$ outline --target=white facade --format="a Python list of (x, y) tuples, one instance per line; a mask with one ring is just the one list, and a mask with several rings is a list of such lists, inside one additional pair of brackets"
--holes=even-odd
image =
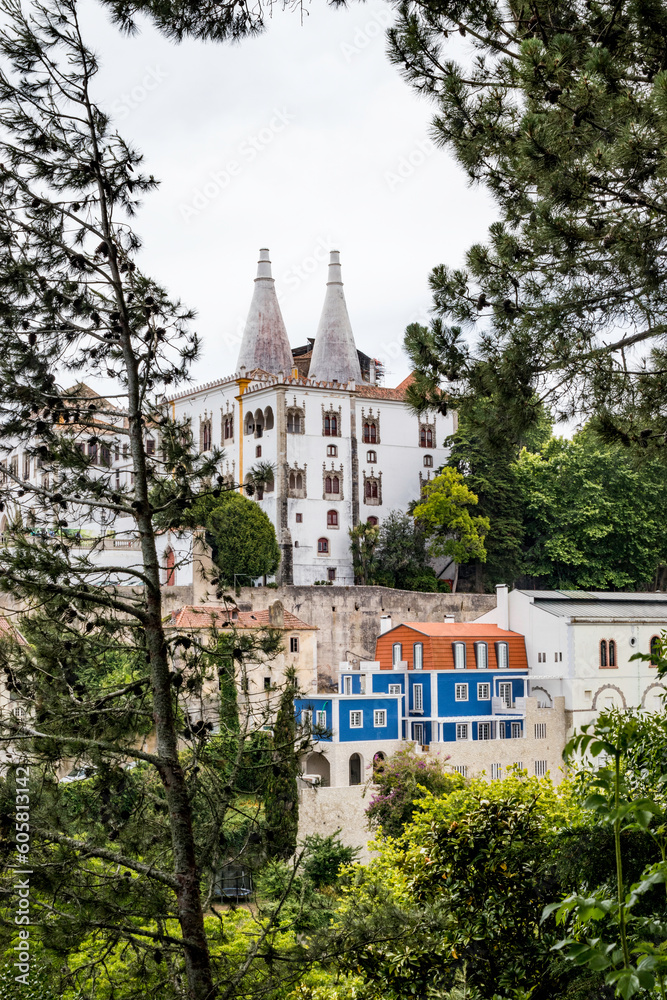
[[(373, 381), (317, 381), (303, 374), (303, 354), (296, 351), (292, 371), (273, 372), (259, 367), (248, 373), (242, 366), (237, 373), (176, 395), (170, 401), (174, 418), (189, 420), (195, 442), (203, 452), (215, 447), (225, 450), (219, 469), (230, 484), (248, 483), (258, 462), (271, 464), (275, 477), (255, 498), (273, 522), (282, 552), (280, 576), (281, 582), (308, 585), (318, 582), (354, 583), (348, 529), (373, 517), (379, 524), (391, 510), (405, 510), (411, 501), (419, 498), (421, 486), (447, 458), (444, 440), (455, 431), (455, 414), (430, 413), (416, 416), (403, 399), (408, 380), (396, 388), (386, 388)], [(337, 352), (341, 341), (354, 348), (344, 303), (337, 254), (332, 254), (330, 278), (320, 330)], [(266, 250), (262, 252), (258, 276), (263, 297), (274, 294)], [(270, 345), (272, 333), (254, 314), (252, 306), (247, 328)], [(273, 337), (283, 338), (284, 329), (276, 302), (270, 314), (275, 326)], [(316, 338), (312, 353), (322, 367), (323, 352)], [(375, 364), (371, 361), (366, 374), (374, 380)], [(252, 357), (261, 356), (261, 344)], [(251, 349), (244, 337), (244, 352)], [(267, 364), (272, 364), (267, 347)]]
[(599, 712), (609, 708), (640, 708), (650, 711), (660, 711), (665, 688), (650, 662), (630, 659), (635, 653), (650, 653), (651, 640), (667, 629), (667, 594), (651, 593), (616, 593), (573, 591), (511, 591), (502, 586), (498, 588), (498, 607), (480, 617), (477, 621), (494, 623), (524, 634), (530, 674), (530, 694), (546, 707), (551, 707), (556, 697), (564, 696), (570, 735), (572, 730), (595, 720)]

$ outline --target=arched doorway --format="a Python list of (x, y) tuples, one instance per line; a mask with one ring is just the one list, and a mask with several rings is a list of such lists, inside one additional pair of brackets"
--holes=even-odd
[(349, 785), (359, 785), (362, 781), (362, 759), (360, 754), (354, 752), (349, 759)]
[(308, 755), (305, 763), (304, 774), (320, 776), (320, 786), (327, 787), (330, 785), (330, 763), (323, 753), (313, 752)]

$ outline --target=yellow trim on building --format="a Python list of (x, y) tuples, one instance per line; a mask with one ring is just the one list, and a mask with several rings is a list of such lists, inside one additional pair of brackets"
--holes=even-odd
[(239, 378), (236, 381), (241, 393), (235, 397), (239, 405), (238, 429), (239, 437), (239, 492), (243, 493), (244, 476), (243, 459), (244, 432), (243, 419), (243, 395), (251, 381), (250, 379)]

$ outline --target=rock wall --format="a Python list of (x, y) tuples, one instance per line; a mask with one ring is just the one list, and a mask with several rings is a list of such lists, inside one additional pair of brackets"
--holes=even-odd
[(333, 834), (339, 829), (342, 842), (347, 845), (362, 848), (358, 860), (365, 862), (371, 859), (367, 844), (374, 836), (367, 830), (365, 812), (369, 802), (369, 795), (364, 796), (364, 785), (343, 787), (327, 787), (303, 788), (299, 794), (299, 839), (315, 833), (325, 836)]
[(241, 588), (238, 601), (240, 610), (256, 610), (265, 608), (278, 598), (288, 610), (307, 622), (318, 627), (318, 670), (321, 690), (328, 690), (328, 681), (337, 679), (339, 663), (344, 660), (356, 661), (374, 659), (376, 638), (380, 631), (381, 615), (391, 615), (393, 625), (406, 621), (442, 621), (445, 615), (453, 614), (456, 621), (471, 621), (496, 607), (496, 596), (487, 594), (440, 594), (404, 591), (381, 587), (305, 586), (283, 586), (278, 588)]

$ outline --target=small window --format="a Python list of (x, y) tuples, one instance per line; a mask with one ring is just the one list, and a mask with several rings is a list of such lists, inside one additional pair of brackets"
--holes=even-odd
[(147, 438), (146, 443), (146, 454), (149, 456), (155, 456), (155, 439), (151, 438)]
[(263, 680), (264, 690), (266, 691), (270, 691), (272, 682), (270, 676), (265, 676)]
[(504, 721), (499, 721), (497, 724), (497, 734), (499, 739), (505, 739), (507, 734), (506, 733), (506, 726)]
[(339, 527), (338, 513), (336, 510), (329, 510), (327, 513), (327, 527)]
[(474, 644), (475, 652), (475, 656), (477, 669), (487, 669), (488, 665), (488, 646), (486, 642), (477, 642)]
[(453, 771), (458, 774), (467, 779), (468, 773), (468, 765), (453, 765)]
[(502, 780), (502, 765), (499, 763), (493, 763), (491, 766), (491, 780)]
[(456, 669), (465, 669), (466, 665), (466, 647), (464, 642), (455, 642), (452, 645), (453, 647), (454, 665)]
[(468, 702), (468, 683), (457, 683), (455, 686), (455, 701), (460, 702)]
[(312, 728), (312, 710), (308, 709), (301, 709), (301, 725), (305, 728)]
[(432, 455), (425, 455), (423, 459), (423, 465), (426, 467), (433, 467), (433, 459)]
[(540, 723), (534, 725), (534, 733), (535, 739), (546, 739), (547, 734), (546, 731), (546, 723)]
[(513, 687), (511, 682), (502, 682), (498, 684), (498, 691), (500, 699), (506, 708), (513, 708)]
[(657, 667), (660, 656), (660, 636), (655, 635), (650, 638), (649, 650), (651, 658), (650, 667)]
[(374, 710), (374, 727), (379, 728), (386, 727), (387, 723), (387, 714), (386, 710)]
[(608, 650), (609, 656), (609, 667), (616, 667), (616, 644), (614, 640), (609, 640)]
[(413, 645), (413, 668), (416, 670), (423, 670), (423, 643), (420, 642)]
[(367, 518), (367, 524), (373, 527), (378, 526), (379, 522), (379, 521), (378, 517), (372, 516)]
[(522, 734), (522, 726), (520, 722), (511, 722), (511, 738), (516, 739), (521, 738)]
[(534, 770), (535, 776), (540, 777), (545, 777), (547, 772), (547, 760), (536, 760), (534, 764)]
[(326, 729), (327, 723), (326, 714), (326, 710), (318, 710), (316, 713), (316, 725), (319, 730)]
[(423, 711), (423, 684), (415, 684), (412, 689), (413, 697), (413, 710), (417, 712)]
[(329, 544), (328, 539), (324, 538), (320, 538), (317, 543), (318, 547), (318, 554), (329, 554)]
[(397, 666), (402, 660), (402, 643), (394, 643), (392, 647), (392, 662), (393, 666)]
[(484, 740), (486, 741), (491, 739), (491, 722), (485, 722), (483, 723), (478, 723), (478, 740)]
[(337, 457), (338, 449), (336, 445), (327, 445), (327, 457)]
[(388, 693), (391, 695), (399, 695), (402, 693), (401, 684), (390, 684), (388, 687)]
[(352, 677), (348, 675), (343, 677), (343, 693), (346, 695), (352, 695)]
[(255, 457), (259, 458), (260, 457), (262, 456), (262, 446), (257, 445), (255, 449)]
[(377, 453), (373, 450), (369, 450), (367, 453), (367, 462), (372, 464), (377, 462)]
[(508, 669), (509, 661), (508, 642), (495, 642), (496, 657), (498, 669)]
[(299, 652), (299, 638), (296, 636), (292, 636), (290, 639), (290, 652), (295, 653)]
[(331, 567), (327, 569), (327, 578), (329, 582), (334, 582), (336, 578), (336, 567)]
[(90, 460), (92, 464), (97, 464), (98, 451), (98, 447), (96, 442), (92, 443), (89, 443), (89, 448), (88, 452)]
[(349, 716), (350, 723), (349, 721), (350, 728), (362, 728), (363, 724), (363, 715), (362, 711), (350, 711)]
[(456, 740), (468, 740), (469, 727), (469, 723), (456, 723)]
[(608, 663), (607, 645), (607, 641), (603, 639), (600, 643), (600, 668), (607, 667)]
[(486, 682), (477, 684), (477, 697), (478, 701), (486, 701), (490, 700), (490, 683)]
[(302, 523), (303, 521), (303, 517), (302, 513), (296, 513), (295, 517), (296, 523)]

